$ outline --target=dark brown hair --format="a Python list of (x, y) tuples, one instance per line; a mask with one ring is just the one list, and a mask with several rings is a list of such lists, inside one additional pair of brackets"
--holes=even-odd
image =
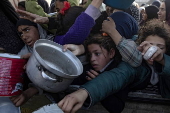
[(138, 38), (137, 43), (138, 45), (142, 43), (142, 42), (146, 40), (147, 37), (152, 35), (152, 36), (156, 35), (164, 39), (165, 40), (166, 48), (167, 52), (166, 50), (166, 54), (170, 55), (170, 27), (164, 22), (158, 20), (158, 19), (154, 19), (149, 21), (145, 24), (146, 25), (140, 28), (142, 29), (140, 29)]
[[(112, 37), (107, 36), (103, 36), (100, 34), (93, 34), (95, 35), (91, 35), (84, 43), (86, 52), (88, 52), (88, 48), (87, 50), (88, 45), (93, 44), (97, 44), (101, 47), (102, 47), (108, 51), (109, 52), (112, 50), (110, 49), (114, 49), (115, 50), (115, 54), (114, 59), (116, 57), (117, 60), (120, 61), (121, 57), (118, 51), (114, 42), (111, 38)], [(117, 57), (118, 55), (119, 57), (120, 58)]]

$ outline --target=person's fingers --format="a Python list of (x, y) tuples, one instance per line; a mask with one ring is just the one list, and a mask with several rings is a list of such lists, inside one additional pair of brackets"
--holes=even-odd
[(97, 77), (89, 71), (87, 71), (88, 76), (93, 79)]
[(143, 48), (142, 55), (144, 55), (151, 46), (146, 46)]
[(49, 22), (49, 21), (48, 17), (36, 16), (37, 17), (33, 20), (35, 23), (42, 24), (48, 24)]
[(93, 79), (88, 76), (86, 76), (86, 79), (89, 81)]
[(71, 106), (68, 105), (69, 103), (68, 95), (67, 95), (63, 105), (62, 106), (62, 111), (63, 109), (64, 113), (68, 113), (66, 112), (71, 111), (70, 108), (71, 110)]
[(90, 71), (93, 75), (98, 76), (99, 74), (95, 71), (91, 69)]
[(9, 98), (11, 99), (10, 100), (13, 102), (18, 96), (13, 96)]
[(70, 99), (70, 101), (69, 99), (66, 107), (64, 113), (71, 113), (72, 110), (76, 104), (74, 100), (72, 99)]
[(64, 112), (65, 113), (70, 113), (70, 111), (71, 111), (73, 107), (76, 103), (75, 102), (77, 101), (74, 101), (73, 97), (71, 97), (68, 95), (58, 103), (58, 105)]
[(34, 17), (35, 15), (35, 14), (25, 11), (22, 10), (21, 12), (26, 16), (30, 17)]
[(62, 109), (63, 103), (64, 105), (65, 98), (64, 98), (57, 104), (58, 106), (58, 107)]
[(82, 106), (83, 105), (79, 103), (77, 104), (72, 108), (71, 113), (76, 113), (76, 111), (78, 111)]
[(141, 53), (143, 51), (143, 47), (142, 46), (138, 46), (137, 48)]
[(24, 13), (25, 15), (25, 11), (18, 9), (16, 9), (16, 12), (23, 15)]
[(107, 26), (108, 20), (104, 20), (102, 24), (102, 28), (106, 28), (104, 27)]
[(67, 51), (67, 45), (63, 45), (63, 52)]
[(25, 99), (24, 98), (21, 98), (16, 102), (15, 106), (17, 106), (17, 107), (22, 105), (23, 104)]
[(115, 23), (113, 19), (111, 17), (107, 17), (108, 21), (113, 22)]
[(21, 98), (17, 97), (13, 100), (10, 100), (14, 103), (15, 107), (17, 103), (20, 99)]
[(143, 41), (140, 45), (141, 47), (145, 46), (149, 44), (149, 42), (145, 41)]
[(27, 53), (27, 54), (21, 56), (21, 58), (25, 59), (29, 59), (31, 55), (31, 53)]
[(140, 52), (144, 52), (143, 51), (145, 47), (145, 46), (150, 45), (147, 41), (145, 41), (141, 43), (137, 48)]
[(151, 58), (151, 60), (153, 60), (159, 57), (161, 58), (157, 59), (158, 61), (162, 59), (163, 55), (161, 55), (162, 52), (159, 48), (153, 55)]
[[(151, 46), (151, 44), (149, 42), (145, 41), (140, 44), (140, 47), (137, 48), (139, 48), (143, 51), (141, 51), (142, 53), (143, 56), (146, 52)], [(141, 48), (142, 48), (143, 49), (141, 49)]]
[(16, 11), (21, 15), (22, 15), (23, 18), (27, 18), (31, 16), (32, 14), (32, 13), (25, 11), (17, 9)]

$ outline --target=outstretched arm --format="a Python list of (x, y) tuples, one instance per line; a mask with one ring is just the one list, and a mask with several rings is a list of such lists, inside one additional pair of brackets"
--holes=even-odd
[(138, 84), (140, 83), (149, 76), (150, 72), (149, 68), (145, 67), (145, 65), (139, 66), (138, 68), (134, 68), (132, 67), (128, 64), (124, 62), (121, 62), (118, 67), (111, 70), (103, 73), (94, 79), (81, 86), (82, 89), (79, 89), (79, 90), (75, 92), (70, 94), (58, 103), (59, 107), (64, 111), (66, 111), (66, 113), (73, 113), (79, 109), (80, 109), (83, 104), (89, 95), (91, 102), (92, 103), (88, 103), (89, 105), (89, 107), (93, 105), (102, 100), (109, 95), (117, 92), (121, 90), (127, 86), (133, 83), (135, 84), (131, 86), (139, 85)]
[(85, 12), (78, 16), (74, 24), (73, 24), (65, 35), (57, 36), (55, 37), (54, 41), (62, 45), (67, 44), (82, 44), (84, 41), (88, 36), (92, 28), (95, 24), (95, 20), (101, 15), (99, 8), (101, 5), (103, 1), (104, 0), (97, 0), (93, 1), (85, 11)]
[(17, 9), (16, 11), (21, 15), (21, 18), (27, 19), (36, 23), (41, 24), (48, 24), (49, 20), (48, 17), (43, 17), (36, 14), (35, 14), (25, 11)]
[(108, 17), (108, 20), (105, 20), (102, 25), (102, 31), (106, 32), (113, 40), (117, 46), (117, 48), (119, 51), (122, 57), (122, 60), (130, 64), (131, 66), (136, 67), (140, 66), (142, 62), (142, 55), (140, 51), (138, 51), (136, 43), (132, 40), (128, 39), (122, 37), (116, 29), (116, 26), (114, 20), (110, 17)]

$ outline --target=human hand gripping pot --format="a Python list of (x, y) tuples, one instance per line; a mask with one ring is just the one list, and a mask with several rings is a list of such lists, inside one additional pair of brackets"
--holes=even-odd
[(67, 44), (63, 46), (63, 51), (66, 51), (67, 49), (71, 51), (74, 55), (79, 56), (77, 55), (81, 55), (85, 53), (85, 49), (83, 45)]
[(85, 101), (87, 99), (88, 95), (87, 91), (83, 89), (80, 89), (76, 91), (64, 97), (65, 98), (61, 100), (58, 104), (58, 105), (64, 112), (65, 113), (74, 113), (80, 109)]

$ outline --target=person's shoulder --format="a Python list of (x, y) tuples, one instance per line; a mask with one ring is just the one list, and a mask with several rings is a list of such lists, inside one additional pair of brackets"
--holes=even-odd
[(79, 6), (73, 6), (71, 7), (70, 7), (69, 11), (85, 11), (85, 9), (83, 7)]

